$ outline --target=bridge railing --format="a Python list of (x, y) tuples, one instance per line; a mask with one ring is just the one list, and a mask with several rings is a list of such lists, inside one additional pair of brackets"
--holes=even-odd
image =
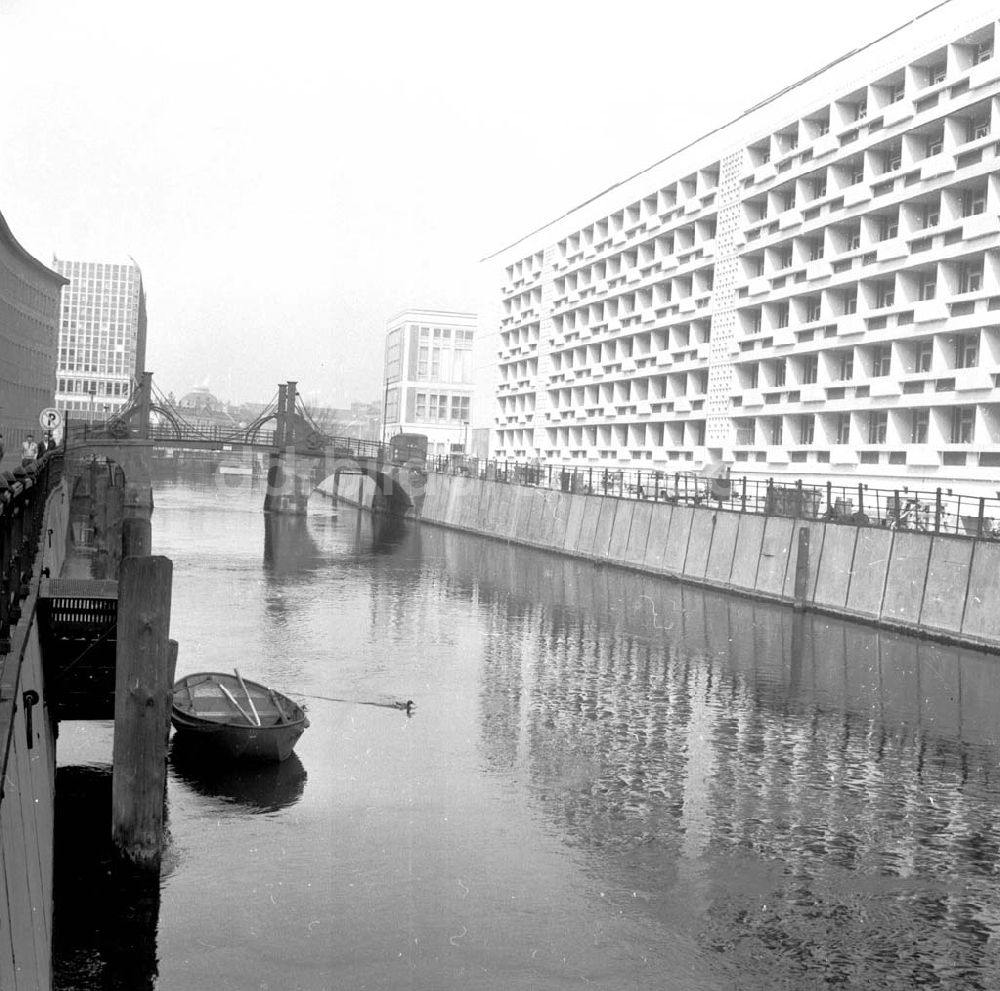
[(0, 654), (8, 653), (11, 646), (11, 630), (21, 618), (21, 602), (29, 593), (28, 585), (40, 538), (47, 494), (61, 476), (63, 458), (61, 451), (51, 451), (38, 459), (9, 471), (0, 472)]
[(818, 520), (1000, 540), (1000, 497), (986, 497), (957, 493), (947, 489), (922, 490), (907, 488), (885, 489), (864, 484), (838, 485), (828, 481), (819, 485), (798, 480), (752, 479), (722, 473), (714, 476), (692, 472), (668, 472), (651, 469), (624, 469), (604, 467), (575, 467), (527, 462), (444, 457), (428, 460), (428, 470), (522, 485), (537, 486), (569, 492), (606, 495), (629, 499), (689, 505), (708, 505), (737, 512)]

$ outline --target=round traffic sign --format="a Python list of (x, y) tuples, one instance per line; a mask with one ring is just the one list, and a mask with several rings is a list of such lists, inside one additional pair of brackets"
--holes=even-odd
[(41, 427), (46, 430), (50, 431), (58, 429), (62, 424), (62, 414), (57, 408), (44, 408), (39, 415), (39, 422)]

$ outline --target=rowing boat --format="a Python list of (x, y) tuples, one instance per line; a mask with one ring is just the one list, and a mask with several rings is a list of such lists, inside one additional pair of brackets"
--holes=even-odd
[(214, 751), (231, 757), (265, 761), (283, 761), (290, 756), (297, 741), (309, 724), (303, 708), (283, 694), (258, 683), (244, 679), (238, 674), (208, 672), (187, 675), (174, 684), (171, 720), (177, 732), (190, 736)]

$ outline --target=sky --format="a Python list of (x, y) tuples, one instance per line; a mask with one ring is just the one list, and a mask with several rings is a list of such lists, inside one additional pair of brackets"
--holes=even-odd
[(405, 307), (476, 310), (480, 259), (730, 119), (786, 85), (933, 7), (937, 0), (845, 0), (822, 6), (790, 0), (705, 4), (642, 0), (506, 0), (502, 3), (341, 3), (336, 0), (171, 0), (0, 0), (0, 210), (20, 243), (39, 259), (137, 260), (149, 298), (147, 365), (159, 390), (181, 395), (202, 384), (223, 400), (268, 400), (279, 382), (295, 379), (307, 401), (342, 406), (380, 395), (385, 322)]

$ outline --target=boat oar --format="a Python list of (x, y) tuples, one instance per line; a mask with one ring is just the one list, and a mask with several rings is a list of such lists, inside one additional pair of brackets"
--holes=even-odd
[(261, 726), (261, 722), (259, 714), (257, 711), (252, 698), (238, 669), (234, 668), (234, 671), (241, 687), (246, 695), (249, 706), (257, 726)]
[(257, 725), (251, 716), (242, 706), (232, 694), (225, 685), (220, 682), (219, 687), (225, 695), (243, 716), (252, 727)]

